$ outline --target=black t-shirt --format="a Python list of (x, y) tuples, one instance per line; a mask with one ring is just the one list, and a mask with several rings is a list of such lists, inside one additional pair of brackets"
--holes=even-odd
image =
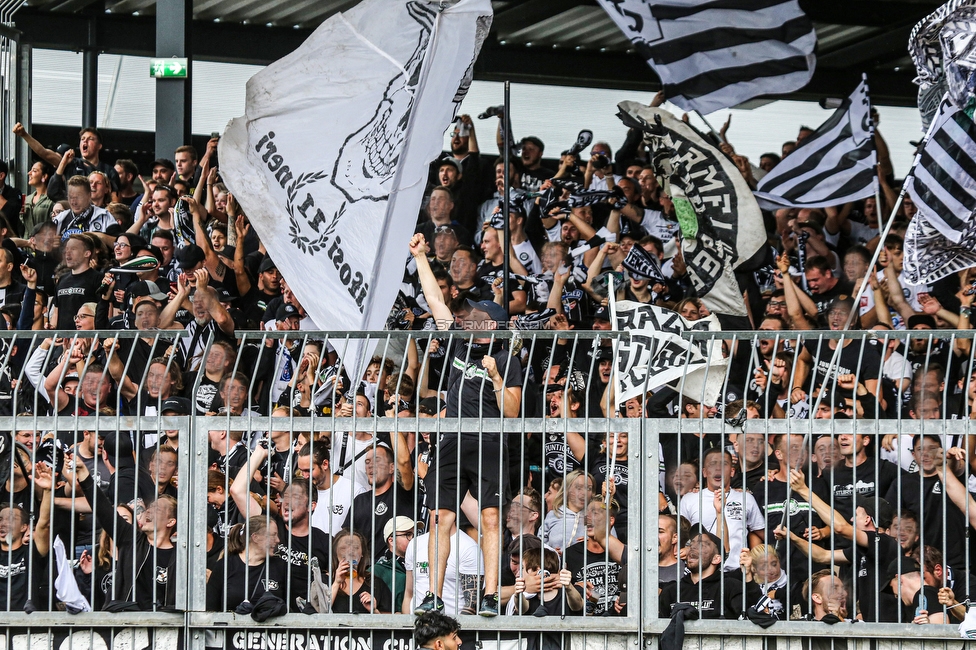
[(183, 373), (183, 397), (193, 400), (198, 415), (203, 415), (209, 412), (218, 412), (214, 402), (219, 400), (219, 382), (212, 381), (204, 374), (200, 381), (200, 386), (195, 388), (195, 384), (197, 376), (197, 371)]
[(521, 176), (521, 187), (527, 192), (533, 192), (538, 191), (544, 181), (553, 177), (556, 174), (552, 170), (542, 167), (532, 170), (525, 169)]
[(380, 557), (388, 550), (383, 534), (385, 524), (395, 516), (406, 516), (412, 520), (416, 519), (416, 490), (405, 490), (396, 480), (393, 486), (382, 494), (376, 496), (372, 490), (362, 493), (354, 498), (351, 510), (347, 515), (343, 528), (349, 528), (351, 522), (351, 530), (362, 533), (371, 544), (374, 560)]
[(864, 531), (868, 538), (868, 544), (865, 548), (854, 544), (847, 548), (841, 549), (848, 561), (857, 572), (856, 582), (859, 609), (865, 622), (897, 622), (897, 610), (896, 597), (887, 592), (881, 593), (885, 585), (880, 584), (881, 574), (885, 573), (888, 565), (900, 555), (901, 549), (897, 540), (885, 534), (880, 534), (875, 531)]
[(268, 558), (265, 563), (255, 566), (246, 566), (237, 554), (226, 554), (223, 558), (219, 557), (210, 564), (211, 574), (207, 582), (207, 611), (234, 611), (245, 599), (253, 604), (268, 591), (283, 600), (286, 596), (285, 590), (288, 578), (288, 568), (285, 562), (277, 557)]
[(242, 312), (246, 320), (256, 323), (261, 323), (265, 314), (269, 304), (279, 294), (269, 294), (259, 290), (256, 284), (252, 284), (251, 289), (243, 296), (238, 299), (236, 305)]
[(825, 314), (828, 306), (833, 299), (839, 296), (851, 296), (853, 293), (853, 288), (851, 284), (843, 280), (839, 280), (832, 289), (822, 293), (816, 294), (811, 294), (810, 297), (817, 306), (818, 314)]
[(608, 612), (613, 613), (613, 603), (619, 592), (619, 584), (621, 567), (603, 552), (592, 552), (586, 550), (587, 541), (582, 541), (568, 547), (565, 551), (565, 566), (573, 575), (572, 581), (574, 585), (590, 583), (598, 601), (594, 602), (586, 598), (586, 590), (578, 586), (575, 587), (585, 599), (585, 612), (587, 616), (601, 616)]
[[(20, 546), (17, 550), (11, 551), (0, 549), (0, 611), (22, 611), (28, 599), (32, 598), (32, 590), (29, 576), (33, 575), (34, 585), (38, 584), (40, 576), (46, 578), (46, 570), (47, 558), (39, 554), (33, 544), (27, 543)], [(11, 602), (8, 609), (8, 596)]]
[(97, 290), (101, 283), (103, 275), (92, 268), (79, 274), (68, 273), (58, 281), (54, 297), (54, 304), (58, 311), (57, 330), (75, 330), (74, 318), (83, 304), (97, 301)]
[[(456, 341), (451, 356), (451, 366), (446, 388), (447, 392), (446, 418), (470, 417), (499, 418), (500, 414), (494, 391), (494, 387), (481, 361), (489, 352), (489, 345)], [(491, 355), (495, 360), (499, 374), (505, 378), (504, 386), (522, 388), (522, 369), (518, 360), (513, 358), (509, 350), (495, 343)]]
[[(766, 538), (765, 543), (775, 547), (781, 554), (785, 549), (785, 545), (776, 541), (774, 534), (775, 530), (784, 520), (784, 515), (788, 515), (789, 530), (802, 537), (807, 528), (822, 527), (823, 523), (810, 504), (799, 496), (795, 491), (791, 491), (789, 503), (787, 503), (787, 482), (767, 479), (758, 483), (752, 493), (758, 505), (763, 509), (767, 522), (765, 530)], [(788, 556), (780, 558), (782, 566), (794, 583), (799, 576), (806, 576), (808, 572), (808, 557), (795, 545), (790, 543)], [(813, 572), (818, 571), (819, 565), (813, 563)]]
[(920, 473), (912, 473), (901, 471), (901, 484), (894, 484), (889, 488), (885, 497), (893, 506), (897, 506), (899, 494), (901, 498), (901, 506), (910, 510), (918, 516), (922, 526), (920, 533), (924, 544), (938, 548), (943, 552), (945, 562), (954, 567), (964, 567), (966, 563), (966, 550), (963, 541), (966, 537), (968, 527), (966, 517), (947, 496), (944, 483), (938, 476), (920, 477)]
[[(628, 494), (629, 472), (627, 460), (617, 459), (614, 464), (613, 473), (616, 489), (613, 498), (619, 505), (619, 510), (615, 523), (617, 537), (626, 543), (628, 522)], [(597, 495), (602, 494), (603, 485), (607, 480), (610, 469), (610, 462), (606, 453), (597, 453), (592, 456), (593, 460), (590, 465), (590, 471), (594, 479), (594, 490)]]
[(807, 385), (811, 387), (819, 387), (823, 385), (833, 388), (835, 379), (838, 375), (855, 374), (860, 383), (880, 379), (882, 362), (879, 351), (872, 345), (864, 346), (863, 341), (850, 341), (843, 348), (834, 363), (835, 350), (829, 346), (829, 341), (812, 339), (804, 342), (804, 346), (813, 358), (811, 372)]
[(278, 524), (279, 542), (274, 555), (285, 561), (289, 568), (289, 582), (285, 591), (288, 596), (289, 609), (297, 612), (296, 598), (308, 599), (308, 587), (312, 579), (311, 569), (309, 568), (310, 558), (317, 558), (324, 582), (328, 585), (328, 576), (331, 565), (331, 543), (330, 536), (319, 528), (309, 527), (310, 534), (303, 537), (291, 534), (280, 520)]
[(372, 596), (374, 610), (380, 612), (391, 613), (393, 598), (389, 588), (384, 582), (378, 579), (371, 579), (368, 575), (361, 587), (351, 596), (340, 589), (332, 604), (332, 613), (353, 613), (364, 614), (371, 613), (362, 603), (362, 595), (368, 593)]
[[(944, 611), (938, 600), (938, 588), (923, 584), (921, 590), (914, 595), (911, 605), (906, 605), (900, 601), (901, 605), (901, 623), (911, 623), (919, 609), (923, 609), (927, 611), (929, 615), (940, 613)], [(947, 622), (951, 622), (950, 618)]]
[(853, 499), (856, 493), (858, 499), (869, 497), (876, 495), (883, 497), (888, 494), (889, 490), (897, 481), (899, 469), (893, 464), (883, 459), (876, 460), (870, 458), (856, 467), (856, 485), (854, 478), (854, 467), (847, 467), (842, 461), (833, 470), (832, 485), (822, 478), (813, 482), (813, 489), (828, 505), (832, 505), (848, 522), (854, 515)]
[[(556, 478), (562, 478), (572, 472), (583, 468), (583, 463), (575, 457), (567, 441), (567, 434), (560, 430), (556, 430), (543, 434), (543, 444), (542, 485), (548, 486), (551, 481)], [(585, 462), (586, 458), (585, 452), (583, 460)]]

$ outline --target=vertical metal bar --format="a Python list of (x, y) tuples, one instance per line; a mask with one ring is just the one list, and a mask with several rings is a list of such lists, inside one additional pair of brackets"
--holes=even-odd
[(510, 87), (510, 81), (504, 81), (504, 119), (508, 127), (505, 139), (503, 143), (504, 173), (504, 194), (503, 198), (504, 220), (502, 249), (504, 253), (503, 258), (503, 299), (507, 311), (508, 306), (507, 301), (510, 272), (510, 250), (511, 246), (510, 227), (510, 184), (511, 180), (510, 171), (510, 157), (511, 153), (509, 143), (511, 138)]

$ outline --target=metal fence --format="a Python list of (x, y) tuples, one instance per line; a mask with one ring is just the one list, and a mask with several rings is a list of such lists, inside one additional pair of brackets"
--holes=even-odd
[[(969, 416), (973, 409), (972, 332), (781, 333), (690, 333), (727, 360), (707, 371), (721, 378), (718, 405), (687, 393), (685, 377), (661, 387), (649, 376), (645, 395), (604, 416), (614, 372), (616, 332), (396, 333), (257, 332), (226, 343), (171, 331), (80, 332), (6, 332), (0, 339), (0, 431), (9, 432), (0, 460), (0, 622), (9, 647), (407, 648), (414, 611), (435, 591), (448, 614), (461, 616), (465, 639), (502, 648), (609, 647), (656, 644), (676, 603), (692, 603), (704, 620), (687, 622), (689, 644), (735, 643), (848, 645), (879, 637), (948, 643), (968, 606), (975, 455)], [(491, 610), (482, 596), (498, 592), (498, 617)], [(336, 358), (358, 359), (339, 370)]]

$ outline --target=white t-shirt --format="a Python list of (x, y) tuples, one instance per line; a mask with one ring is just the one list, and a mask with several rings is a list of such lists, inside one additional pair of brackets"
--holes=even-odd
[[(444, 603), (444, 614), (455, 617), (463, 605), (458, 587), (458, 578), (460, 574), (480, 576), (484, 574), (484, 566), (480, 548), (467, 534), (456, 532), (451, 535), (450, 548), (442, 595)], [(405, 552), (404, 562), (406, 571), (412, 572), (413, 584), (413, 595), (409, 611), (413, 611), (423, 600), (427, 592), (431, 591), (428, 548), (430, 533), (425, 533), (410, 541)]]
[[(739, 567), (739, 556), (742, 550), (743, 530), (743, 520), (746, 527), (746, 539), (749, 532), (764, 530), (765, 526), (763, 515), (753, 495), (733, 488), (727, 496), (725, 502), (725, 519), (727, 523), (730, 548), (724, 566), (727, 571)], [(706, 488), (697, 493), (690, 493), (681, 498), (679, 506), (679, 514), (687, 518), (692, 525), (701, 523), (705, 529), (714, 534), (717, 530), (714, 502), (714, 492)], [(743, 494), (745, 498), (745, 517), (743, 517)]]
[(334, 480), (330, 488), (318, 491), (318, 499), (310, 520), (312, 526), (321, 530), (330, 535), (336, 535), (341, 529), (354, 498), (367, 490), (363, 487), (355, 485), (345, 476), (341, 476)]
[[(606, 177), (601, 178), (594, 174), (591, 180), (590, 186), (588, 189), (592, 191), (608, 191), (608, 185)], [(615, 184), (624, 177), (614, 174)]]
[[(366, 450), (371, 449), (374, 443), (378, 444), (371, 435), (367, 440), (357, 440), (354, 433), (337, 432), (332, 439), (332, 447), (330, 457), (330, 466), (333, 471), (339, 471), (346, 464), (352, 462), (356, 455), (360, 456), (354, 462), (354, 468), (351, 466), (343, 470), (343, 475), (354, 479), (357, 486), (365, 490), (370, 488), (366, 475), (365, 463), (367, 454)], [(343, 441), (345, 441), (345, 449), (343, 450)]]
[(531, 243), (527, 240), (518, 244), (513, 244), (513, 248), (519, 260), (526, 268), (530, 274), (538, 274), (542, 272), (542, 264)]
[(884, 361), (883, 368), (883, 375), (895, 383), (906, 379), (910, 381), (913, 375), (912, 365), (903, 355), (896, 351), (893, 351), (888, 359)]
[(879, 236), (880, 233), (878, 229), (856, 221), (850, 220), (850, 233), (848, 238), (858, 244), (866, 245), (873, 239)]
[[(918, 299), (918, 295), (922, 293), (929, 293), (930, 289), (927, 284), (912, 285), (908, 283), (903, 271), (898, 274), (899, 283), (901, 287), (904, 298), (910, 307), (917, 312), (923, 312), (922, 307)], [(878, 271), (877, 276), (879, 282), (885, 278), (883, 271)]]
[(664, 245), (664, 259), (670, 259), (675, 255), (677, 248), (675, 241), (676, 234), (680, 232), (680, 228), (678, 222), (670, 219), (667, 219), (662, 212), (650, 209), (645, 209), (643, 218), (640, 225), (647, 233), (656, 237), (661, 240)]

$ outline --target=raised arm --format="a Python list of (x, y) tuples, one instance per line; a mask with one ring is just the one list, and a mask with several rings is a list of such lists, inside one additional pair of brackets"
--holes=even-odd
[(159, 325), (160, 329), (167, 329), (174, 325), (176, 315), (188, 298), (190, 287), (190, 280), (185, 274), (181, 274), (177, 279), (176, 285), (177, 289), (174, 299), (170, 301), (160, 314), (160, 318)]
[(443, 296), (429, 264), (427, 257), (428, 247), (423, 235), (418, 233), (411, 238), (409, 245), (410, 252), (416, 263), (422, 291), (439, 330), (448, 330), (454, 321), (454, 315), (444, 302)]
[(234, 322), (228, 311), (223, 307), (217, 299), (216, 293), (209, 285), (210, 274), (206, 269), (199, 269), (193, 273), (196, 288), (195, 299), (198, 300), (202, 298), (205, 302), (206, 308), (216, 324), (223, 333), (229, 336), (234, 336), (235, 328)]
[(246, 518), (264, 513), (264, 509), (251, 493), (249, 487), (254, 473), (264, 462), (268, 456), (268, 450), (259, 444), (250, 455), (247, 461), (238, 471), (230, 486), (229, 492), (240, 513)]
[(25, 127), (19, 122), (13, 126), (13, 133), (24, 140), (30, 149), (41, 159), (49, 164), (57, 169), (63, 157), (55, 151), (46, 148), (41, 143), (28, 133)]

